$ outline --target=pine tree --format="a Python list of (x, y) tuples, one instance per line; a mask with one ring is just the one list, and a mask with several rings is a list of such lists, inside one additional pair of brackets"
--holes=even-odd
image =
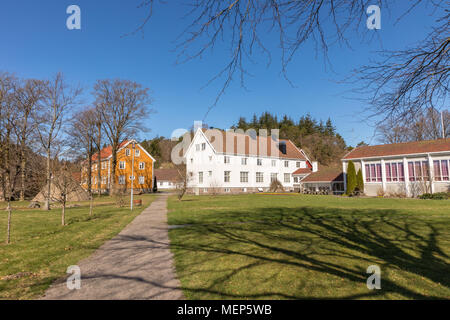
[(357, 184), (356, 172), (354, 164), (352, 161), (349, 161), (347, 169), (347, 194), (349, 195), (353, 194)]
[(359, 191), (361, 193), (365, 192), (364, 191), (364, 183), (361, 169), (359, 169), (356, 178), (356, 187)]

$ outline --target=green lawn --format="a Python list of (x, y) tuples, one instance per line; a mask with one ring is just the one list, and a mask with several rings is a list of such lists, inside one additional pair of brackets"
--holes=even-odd
[(0, 299), (29, 299), (39, 297), (54, 280), (65, 275), (68, 266), (73, 265), (90, 254), (107, 240), (113, 237), (137, 216), (154, 199), (154, 195), (141, 195), (134, 198), (143, 199), (143, 206), (130, 212), (129, 208), (117, 208), (112, 197), (102, 197), (95, 202), (94, 215), (89, 218), (89, 202), (76, 203), (77, 207), (73, 207), (66, 210), (66, 226), (61, 226), (61, 209), (56, 208), (50, 211), (24, 209), (30, 203), (26, 202), (15, 202), (13, 205), (12, 228), (11, 238), (12, 244), (5, 246), (7, 214), (4, 210), (5, 204), (1, 202), (2, 213), (0, 219)]
[[(437, 298), (450, 299), (450, 201), (406, 199), (354, 198), (327, 196), (254, 194), (233, 196), (190, 196), (179, 202), (174, 196), (169, 199), (169, 225), (185, 225), (169, 231), (172, 250), (175, 255), (176, 270), (186, 296), (191, 299), (292, 299), (315, 298), (386, 299), (420, 299)], [(366, 284), (366, 268), (371, 265), (378, 265), (381, 269), (381, 290), (368, 290)]]

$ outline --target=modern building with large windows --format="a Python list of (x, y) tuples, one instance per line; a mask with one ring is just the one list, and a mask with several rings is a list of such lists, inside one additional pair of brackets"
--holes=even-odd
[(348, 162), (353, 160), (356, 170), (362, 169), (362, 173), (364, 182), (364, 193), (369, 196), (375, 196), (381, 194), (391, 194), (396, 195), (403, 194), (408, 197), (414, 197), (424, 193), (428, 193), (445, 192), (450, 191), (450, 179), (449, 175), (450, 163), (450, 138), (442, 139), (382, 145), (357, 147), (348, 153), (343, 157), (342, 162), (344, 177), (344, 187), (346, 190), (346, 177)]
[(279, 140), (272, 137), (259, 136), (248, 134), (215, 130), (197, 129), (192, 141), (185, 154), (188, 190), (197, 194), (220, 193), (237, 193), (269, 191), (271, 182), (275, 180), (280, 181), (286, 191), (293, 191), (299, 179), (292, 174), (299, 169), (306, 169), (311, 172), (318, 165), (312, 163), (303, 151), (295, 146), (290, 140)]

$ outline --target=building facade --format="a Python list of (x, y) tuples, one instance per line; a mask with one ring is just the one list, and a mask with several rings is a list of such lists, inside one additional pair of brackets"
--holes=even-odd
[(354, 161), (356, 172), (361, 168), (364, 182), (364, 193), (369, 196), (386, 195), (403, 195), (409, 197), (415, 197), (421, 194), (426, 193), (446, 192), (450, 190), (449, 170), (450, 166), (450, 138), (443, 139), (372, 146), (366, 146), (358, 147), (346, 154), (342, 160), (342, 165), (344, 176), (344, 185), (345, 189), (347, 169), (349, 161)]
[[(117, 189), (130, 190), (133, 183), (133, 189), (139, 192), (151, 192), (153, 184), (153, 174), (154, 158), (138, 143), (134, 140), (128, 140), (121, 143), (117, 152), (117, 165), (114, 173)], [(100, 169), (98, 166), (98, 153), (93, 155), (92, 160), (92, 170), (91, 185), (93, 192), (107, 193), (111, 188), (112, 182), (112, 148), (109, 146), (102, 149), (100, 153), (100, 160), (101, 158)], [(81, 173), (81, 185), (86, 191), (88, 188), (88, 178), (87, 161), (85, 161)], [(100, 170), (101, 188), (98, 188), (98, 171)]]
[(192, 141), (185, 154), (187, 181), (188, 191), (197, 194), (220, 193), (240, 193), (269, 191), (271, 182), (275, 180), (280, 181), (286, 191), (293, 191), (295, 182), (293, 172), (301, 168), (305, 169), (312, 168), (312, 164), (302, 150), (297, 148), (290, 140), (282, 140), (276, 141), (270, 137), (252, 136), (247, 134), (226, 132), (215, 130), (197, 129)]
[(172, 190), (181, 188), (183, 183), (180, 175), (177, 170), (177, 169), (168, 168), (166, 169), (155, 169), (154, 172), (154, 176), (156, 177), (157, 185), (158, 190)]

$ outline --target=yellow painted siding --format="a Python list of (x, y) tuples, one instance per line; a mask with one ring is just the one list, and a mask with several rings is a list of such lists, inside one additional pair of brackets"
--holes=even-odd
[[(136, 144), (136, 150), (139, 150), (139, 155), (134, 157), (134, 175), (135, 177), (133, 185), (134, 189), (150, 190), (152, 188), (153, 178), (153, 162), (152, 158), (148, 156), (140, 145)], [(130, 144), (117, 152), (117, 165), (115, 175), (116, 185), (120, 188), (131, 189), (132, 161), (132, 146)], [(106, 178), (106, 183), (101, 183), (101, 189), (104, 190), (108, 189), (108, 176), (109, 170), (112, 170), (112, 159), (108, 159), (106, 160), (102, 160), (103, 165), (100, 170), (103, 182)], [(93, 191), (97, 191), (98, 187), (96, 179), (98, 170), (96, 160), (93, 164), (92, 175), (93, 179), (92, 188)], [(82, 187), (87, 189), (87, 168), (82, 168)], [(143, 184), (140, 183), (140, 177), (143, 177)], [(121, 162), (124, 169), (121, 168)], [(121, 178), (123, 175), (124, 179)]]

